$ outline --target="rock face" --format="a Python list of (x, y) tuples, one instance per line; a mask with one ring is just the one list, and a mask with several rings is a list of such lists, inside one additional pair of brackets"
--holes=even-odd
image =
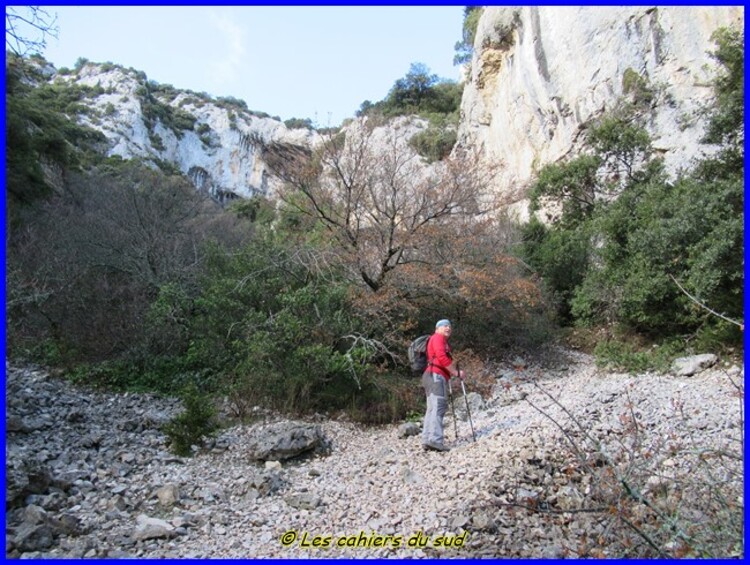
[[(42, 78), (53, 84), (62, 83), (84, 93), (79, 101), (78, 122), (101, 132), (107, 140), (102, 149), (107, 155), (125, 159), (140, 158), (157, 166), (171, 166), (185, 174), (196, 187), (221, 202), (258, 195), (273, 197), (283, 183), (268, 164), (262, 150), (263, 146), (286, 152), (305, 154), (323, 141), (323, 135), (314, 129), (291, 128), (264, 113), (249, 110), (244, 102), (230, 97), (215, 99), (206, 94), (180, 90), (147, 79), (145, 73), (108, 63), (102, 64), (88, 62), (75, 70), (56, 70), (50, 65), (37, 69)], [(416, 151), (407, 144), (410, 138), (427, 127), (427, 120), (413, 116), (395, 118), (387, 124), (375, 126), (367, 144), (372, 151), (403, 151), (416, 155)], [(365, 118), (347, 122), (342, 128), (346, 133), (347, 143), (358, 143), (366, 133)], [(418, 158), (417, 174), (428, 175), (432, 167)], [(47, 175), (49, 182), (59, 185), (62, 181), (50, 170)]]
[(259, 156), (256, 139), (281, 144), (309, 146), (318, 135), (310, 129), (289, 129), (279, 120), (248, 110), (242, 101), (231, 99), (214, 99), (205, 94), (179, 90), (147, 80), (144, 73), (110, 64), (87, 63), (75, 71), (54, 74), (49, 80), (95, 89), (81, 102), (88, 108), (79, 118), (80, 122), (102, 132), (108, 140), (107, 155), (128, 159), (138, 157), (155, 162), (161, 161), (172, 164), (189, 177), (196, 186), (221, 200), (271, 193), (280, 183), (269, 171), (266, 164)]
[(575, 153), (580, 147), (585, 124), (613, 107), (631, 79), (645, 80), (654, 93), (649, 131), (670, 172), (687, 167), (691, 158), (699, 155), (703, 124), (696, 113), (712, 93), (710, 83), (716, 63), (707, 53), (716, 49), (710, 37), (717, 28), (743, 22), (743, 7), (662, 7), (626, 6), (596, 7), (550, 6), (542, 7), (487, 7), (479, 22), (475, 40), (475, 52), (462, 101), (462, 121), (459, 128), (459, 144), (480, 147), (488, 160), (500, 163), (503, 168), (495, 186), (518, 204), (519, 215), (525, 219), (525, 187), (541, 167)]
[[(743, 22), (743, 7), (595, 7), (551, 6), (543, 7), (486, 7), (477, 27), (475, 51), (462, 100), (458, 146), (479, 149), (489, 163), (502, 167), (493, 189), (514, 203), (520, 219), (527, 218), (525, 195), (529, 181), (542, 166), (576, 153), (580, 149), (586, 124), (613, 107), (632, 82), (646, 84), (653, 94), (650, 130), (656, 150), (662, 154), (671, 173), (683, 168), (704, 149), (698, 144), (705, 128), (697, 112), (712, 93), (710, 84), (716, 64), (708, 53), (716, 48), (710, 37), (717, 28)], [(307, 151), (321, 141), (321, 134), (308, 128), (292, 129), (264, 113), (249, 110), (243, 102), (230, 97), (215, 99), (206, 94), (180, 90), (147, 79), (145, 73), (111, 64), (86, 63), (74, 71), (57, 71), (49, 64), (40, 70), (45, 80), (89, 88), (79, 102), (86, 109), (78, 115), (79, 121), (103, 133), (107, 139), (106, 154), (126, 158), (141, 157), (156, 164), (171, 164), (189, 177), (196, 186), (222, 201), (261, 194), (271, 196), (282, 185), (262, 157), (258, 142)], [(403, 128), (403, 119), (389, 126), (395, 131)], [(343, 128), (357, 127), (357, 118)], [(411, 135), (426, 125), (418, 123)]]

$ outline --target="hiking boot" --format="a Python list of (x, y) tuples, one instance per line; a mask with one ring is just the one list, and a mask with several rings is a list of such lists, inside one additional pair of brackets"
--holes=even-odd
[(429, 442), (424, 444), (423, 445), (423, 449), (427, 451), (434, 451), (445, 452), (451, 449), (440, 443)]

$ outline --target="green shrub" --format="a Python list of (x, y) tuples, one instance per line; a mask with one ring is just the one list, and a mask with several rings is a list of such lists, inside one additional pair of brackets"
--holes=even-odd
[[(13, 349), (14, 354), (22, 358), (27, 358), (43, 365), (55, 367), (68, 366), (70, 358), (75, 358), (75, 352), (69, 350), (69, 344), (48, 337), (40, 340), (28, 341), (24, 343), (16, 344)], [(8, 337), (12, 336), (13, 331), (9, 328)]]
[(144, 120), (149, 131), (153, 132), (157, 122), (161, 122), (163, 126), (171, 130), (179, 140), (185, 131), (192, 131), (198, 118), (180, 108), (175, 108), (156, 97), (158, 95), (171, 101), (176, 97), (177, 93), (171, 85), (161, 85), (153, 81), (146, 81), (137, 88), (135, 93), (139, 100)]
[(138, 367), (126, 361), (108, 361), (94, 364), (79, 364), (73, 370), (69, 372), (68, 377), (73, 383), (92, 387), (98, 389), (117, 391), (140, 390), (142, 382), (142, 374)]
[(47, 161), (68, 170), (74, 170), (86, 163), (96, 159), (98, 146), (106, 139), (103, 134), (91, 128), (78, 125), (74, 119), (83, 106), (79, 102), (92, 92), (91, 88), (73, 85), (44, 83), (35, 88), (27, 79), (38, 71), (24, 59), (9, 55), (6, 65), (6, 187), (10, 220), (15, 225), (21, 207), (29, 205), (52, 194), (40, 164)]
[(380, 425), (409, 419), (413, 421), (423, 416), (425, 407), (425, 400), (423, 390), (418, 381), (406, 379), (401, 375), (386, 374), (375, 376), (366, 386), (361, 395), (366, 401), (358, 401), (353, 397), (346, 409), (347, 414), (355, 421), (367, 425)]
[(685, 351), (685, 344), (680, 340), (667, 340), (660, 344), (640, 345), (621, 337), (620, 339), (601, 342), (594, 349), (597, 365), (606, 366), (628, 372), (636, 373), (650, 371), (667, 372), (673, 360)]
[(470, 63), (473, 55), (473, 47), (479, 20), (483, 12), (483, 7), (477, 6), (466, 6), (464, 9), (464, 19), (462, 27), (462, 39), (455, 44), (454, 49), (456, 53), (452, 64), (457, 65)]
[(76, 72), (80, 72), (80, 71), (85, 65), (89, 63), (88, 59), (83, 57), (79, 57), (76, 61), (74, 65), (74, 69)]
[[(156, 158), (152, 158), (151, 160), (158, 168), (162, 173), (168, 176), (176, 176), (178, 177), (182, 175), (182, 173), (179, 169), (177, 164), (172, 161), (168, 161)], [(157, 139), (161, 140), (160, 139), (157, 135)]]
[(313, 129), (312, 121), (308, 118), (304, 119), (296, 118), (292, 118), (284, 121), (285, 126), (290, 129)]
[(574, 228), (592, 216), (596, 203), (596, 197), (600, 184), (598, 172), (602, 164), (602, 158), (597, 155), (581, 155), (565, 163), (553, 163), (542, 168), (530, 192), (531, 211), (538, 210), (545, 199), (561, 205), (562, 210), (561, 215), (553, 217), (553, 221), (561, 228)]
[(172, 111), (172, 117), (171, 126), (176, 129), (189, 131), (193, 129), (197, 120), (197, 118), (191, 114), (180, 109), (171, 109)]
[[(712, 39), (717, 43), (717, 49), (711, 54), (720, 64), (719, 73), (714, 82), (714, 90), (716, 97), (715, 103), (711, 113), (704, 142), (723, 145), (724, 150), (743, 152), (744, 135), (744, 31), (739, 28), (720, 28), (713, 34)], [(735, 174), (742, 165), (741, 159), (736, 162), (738, 167), (729, 170)]]
[(453, 120), (457, 123), (463, 85), (456, 82), (440, 78), (436, 75), (430, 73), (429, 68), (422, 63), (412, 63), (406, 76), (397, 80), (384, 100), (374, 104), (369, 101), (363, 102), (357, 112), (357, 116), (370, 115), (382, 115), (388, 117), (393, 117), (407, 115), (419, 115), (425, 117), (436, 114), (443, 116), (452, 115)]
[(623, 72), (622, 85), (623, 94), (630, 96), (635, 105), (648, 107), (653, 103), (655, 96), (654, 90), (647, 79), (629, 67)]
[(148, 347), (150, 355), (179, 355), (185, 350), (189, 342), (189, 325), (190, 313), (193, 303), (186, 287), (175, 282), (170, 282), (159, 286), (157, 298), (150, 304), (146, 317), (144, 336), (148, 343)]
[(247, 103), (243, 100), (236, 98), (232, 96), (227, 96), (223, 97), (219, 97), (215, 100), (218, 106), (228, 109), (238, 109), (242, 111), (248, 111)]
[(191, 385), (182, 393), (182, 399), (184, 406), (184, 411), (164, 425), (163, 431), (168, 437), (171, 449), (179, 456), (191, 456), (193, 445), (200, 445), (205, 438), (215, 435), (218, 428), (216, 417), (216, 411), (210, 398), (199, 391), (197, 387)]
[(719, 318), (712, 318), (709, 322), (703, 325), (689, 342), (691, 351), (698, 353), (709, 351), (714, 352), (724, 352), (730, 356), (734, 356), (738, 350), (742, 353), (743, 333), (737, 326)]
[(429, 128), (415, 135), (409, 140), (409, 144), (422, 156), (426, 159), (428, 163), (442, 160), (449, 155), (455, 144), (457, 139), (457, 134), (455, 129), (451, 129), (436, 127), (429, 127)]
[(157, 151), (165, 151), (165, 146), (160, 135), (154, 132), (149, 132), (149, 139), (153, 148)]
[(241, 200), (231, 205), (229, 209), (239, 217), (246, 219), (253, 223), (258, 223), (264, 225), (270, 225), (276, 219), (276, 209), (273, 201), (265, 197), (256, 195), (248, 199)]
[(574, 229), (564, 229), (548, 228), (533, 216), (529, 223), (522, 227), (522, 242), (520, 252), (525, 261), (541, 275), (559, 320), (565, 323), (571, 322), (571, 302), (577, 289), (583, 282), (587, 271), (592, 253), (591, 234), (586, 224)]

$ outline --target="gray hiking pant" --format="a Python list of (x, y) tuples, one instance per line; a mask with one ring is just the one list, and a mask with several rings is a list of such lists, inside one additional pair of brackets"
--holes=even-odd
[(423, 425), (422, 440), (423, 444), (433, 443), (443, 445), (444, 437), (443, 419), (447, 411), (447, 382), (441, 374), (427, 371), (422, 374), (422, 383), (425, 390), (427, 402), (427, 407)]

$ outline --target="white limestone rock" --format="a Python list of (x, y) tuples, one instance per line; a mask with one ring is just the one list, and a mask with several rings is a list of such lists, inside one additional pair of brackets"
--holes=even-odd
[(714, 354), (703, 354), (686, 357), (676, 358), (671, 365), (671, 372), (678, 376), (691, 376), (716, 364), (718, 357)]
[[(102, 132), (108, 140), (107, 155), (128, 159), (136, 157), (170, 163), (192, 179), (198, 188), (204, 189), (215, 196), (250, 197), (256, 194), (269, 195), (280, 186), (280, 181), (271, 174), (252, 141), (255, 136), (267, 141), (306, 146), (311, 145), (319, 135), (308, 129), (288, 129), (281, 121), (268, 117), (260, 117), (238, 106), (224, 104), (205, 95), (173, 89), (148, 81), (143, 73), (109, 64), (86, 63), (78, 72), (54, 75), (53, 79), (90, 87), (99, 87), (104, 91), (83, 101), (91, 109), (79, 118), (82, 123)], [(147, 85), (156, 104), (168, 106), (172, 112), (184, 112), (197, 120), (192, 130), (171, 128), (157, 116), (149, 129), (141, 101)]]
[(664, 156), (667, 169), (673, 173), (685, 167), (705, 149), (699, 143), (705, 128), (696, 113), (712, 94), (710, 84), (717, 63), (708, 53), (716, 48), (710, 37), (717, 28), (743, 22), (743, 7), (691, 7), (609, 6), (605, 7), (537, 6), (533, 7), (486, 7), (478, 25), (470, 77), (466, 84), (461, 107), (463, 118), (459, 127), (459, 144), (480, 147), (488, 160), (504, 166), (494, 186), (517, 203), (512, 208), (520, 219), (527, 219), (526, 187), (541, 167), (574, 154), (580, 147), (585, 123), (611, 109), (623, 93), (623, 76), (629, 68), (648, 80), (657, 90), (656, 104), (649, 128), (654, 147)]

